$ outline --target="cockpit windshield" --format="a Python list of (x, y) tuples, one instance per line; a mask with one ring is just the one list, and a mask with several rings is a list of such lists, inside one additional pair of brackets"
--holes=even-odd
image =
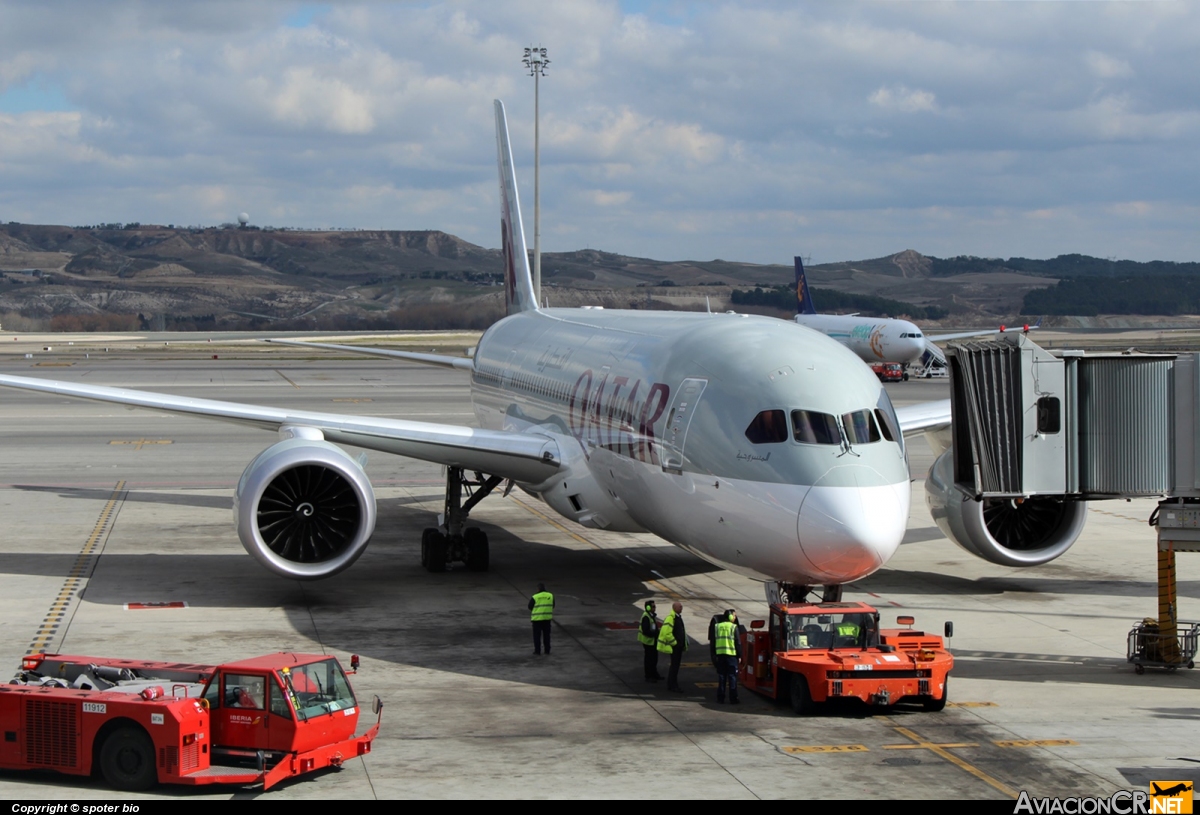
[(805, 650), (852, 647), (870, 647), (878, 643), (877, 627), (874, 615), (862, 611), (840, 615), (824, 614), (811, 615), (791, 614), (785, 616), (785, 631), (788, 650)]
[(356, 706), (356, 701), (345, 674), (335, 659), (329, 659), (321, 662), (291, 667), (280, 672), (283, 684), (287, 691), (299, 720), (304, 721), (314, 716), (352, 708)]
[(801, 443), (812, 444), (837, 445), (841, 444), (841, 435), (839, 431), (836, 418), (832, 415), (808, 410), (792, 410), (793, 435), (796, 441)]

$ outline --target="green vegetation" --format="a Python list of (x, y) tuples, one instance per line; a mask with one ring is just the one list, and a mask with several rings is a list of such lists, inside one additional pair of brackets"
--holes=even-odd
[[(897, 317), (904, 316), (916, 320), (938, 320), (948, 315), (948, 309), (936, 306), (922, 307), (896, 300), (869, 295), (851, 294), (829, 289), (811, 289), (811, 295), (824, 312), (849, 311), (860, 313), (866, 316), (886, 316)], [(794, 286), (782, 285), (768, 288), (759, 286), (752, 290), (732, 290), (731, 303), (735, 305), (766, 306), (795, 312), (797, 303)]]
[(1181, 263), (1165, 261), (1138, 262), (1129, 260), (1113, 260), (1077, 254), (1067, 254), (1044, 260), (1013, 257), (1008, 259), (961, 256), (943, 259), (929, 256), (932, 276), (940, 277), (964, 274), (1009, 271), (1041, 276), (1063, 278), (1094, 277), (1125, 278), (1151, 276), (1177, 276), (1200, 275), (1200, 263), (1192, 262)]
[[(1170, 276), (1141, 276), (1121, 278), (1099, 284), (1093, 277), (1065, 278), (1048, 288), (1030, 291), (1024, 298), (1022, 313), (1028, 315), (1060, 315), (1093, 316), (1098, 314), (1165, 315), (1200, 314), (1200, 277)], [(1175, 264), (1181, 266), (1196, 264)]]

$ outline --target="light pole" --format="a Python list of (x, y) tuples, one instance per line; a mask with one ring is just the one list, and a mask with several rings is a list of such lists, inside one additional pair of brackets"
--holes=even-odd
[(535, 80), (535, 140), (534, 163), (534, 256), (533, 285), (536, 303), (540, 308), (541, 300), (540, 225), (540, 158), (539, 107), (540, 103), (539, 86), (541, 76), (550, 62), (547, 58), (547, 48), (539, 47), (525, 47), (523, 63)]

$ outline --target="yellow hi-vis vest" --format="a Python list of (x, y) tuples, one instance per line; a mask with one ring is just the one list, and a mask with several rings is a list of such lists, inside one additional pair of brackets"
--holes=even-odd
[(531, 621), (544, 621), (552, 619), (553, 607), (553, 595), (549, 592), (544, 591), (536, 593), (532, 596), (535, 604), (531, 612)]
[[(674, 627), (678, 616), (676, 612), (672, 611), (667, 617), (659, 631), (656, 648), (660, 652), (669, 654), (673, 652), (677, 642), (674, 632)], [(687, 647), (686, 641), (682, 643), (684, 651)]]
[(656, 644), (655, 638), (646, 635), (642, 633), (642, 625), (648, 617), (650, 619), (652, 629), (655, 622), (655, 617), (648, 611), (644, 611), (643, 615), (638, 628), (638, 641), (642, 644), (648, 646), (652, 646)]
[(727, 621), (719, 622), (715, 627), (715, 653), (719, 656), (736, 656), (736, 646), (735, 642), (736, 630), (734, 623)]

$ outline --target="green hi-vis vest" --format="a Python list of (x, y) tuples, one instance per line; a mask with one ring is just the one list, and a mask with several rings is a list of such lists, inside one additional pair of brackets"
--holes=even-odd
[[(669, 654), (673, 652), (677, 642), (674, 632), (674, 627), (678, 616), (673, 610), (667, 617), (659, 631), (656, 648), (660, 652)], [(685, 651), (687, 647), (686, 641), (681, 643)]]
[(648, 611), (644, 611), (638, 630), (638, 641), (642, 644), (648, 646), (652, 646), (656, 644), (655, 638), (642, 633), (642, 625), (648, 617), (650, 620), (652, 629), (655, 622), (655, 617)]
[(715, 628), (715, 653), (719, 656), (736, 656), (735, 634), (736, 628), (733, 622), (725, 621), (717, 624)]
[(843, 622), (836, 625), (834, 629), (836, 635), (840, 637), (858, 637), (860, 630), (860, 626), (851, 622)]
[(544, 621), (552, 619), (553, 611), (553, 595), (549, 592), (544, 591), (536, 593), (531, 598), (536, 602), (531, 612), (531, 621)]

